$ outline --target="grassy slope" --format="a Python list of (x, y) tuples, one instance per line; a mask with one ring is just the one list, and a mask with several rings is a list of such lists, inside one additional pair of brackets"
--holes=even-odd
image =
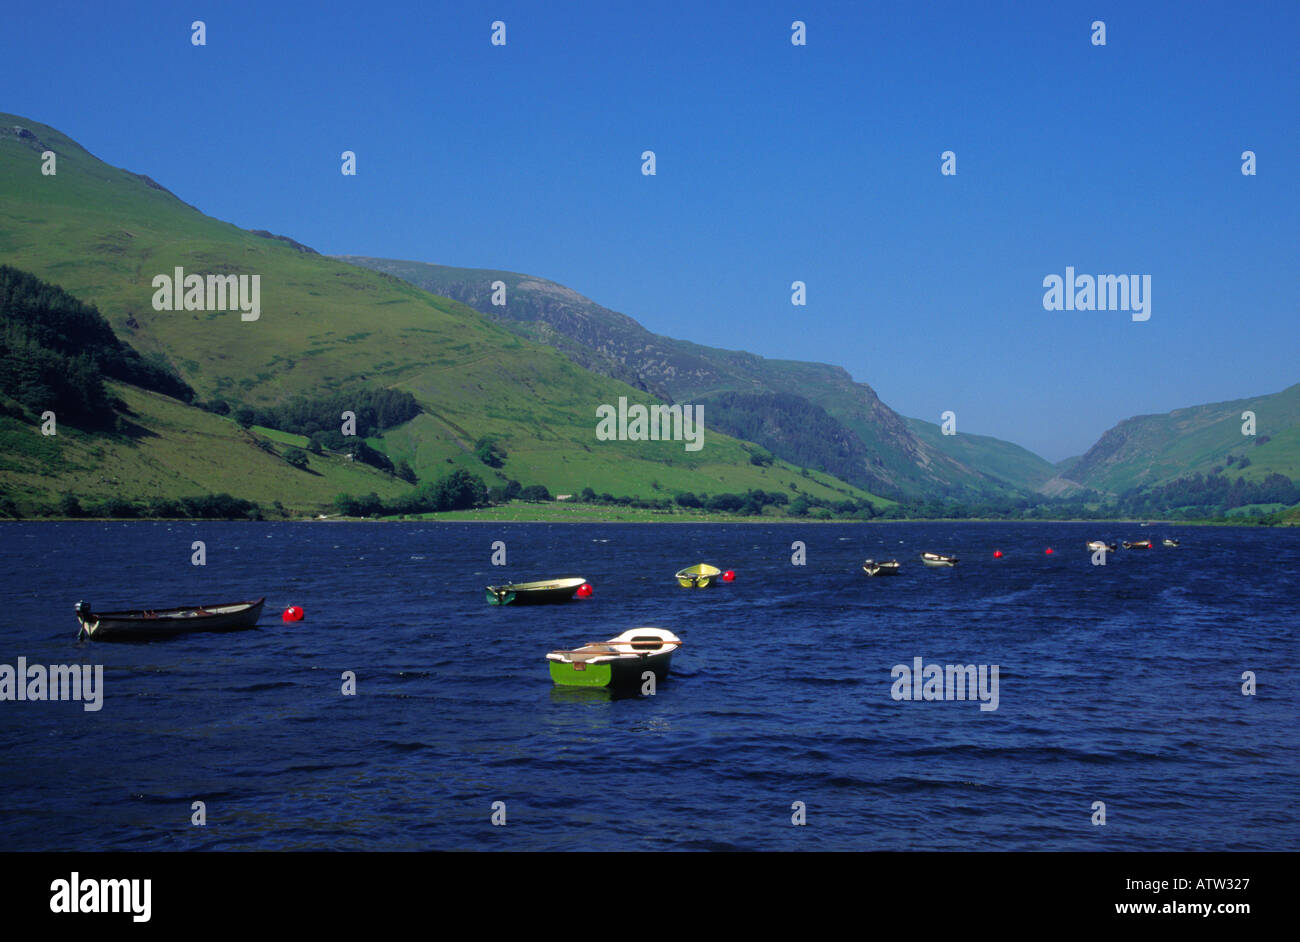
[[(1278, 393), (1246, 399), (1196, 406), (1161, 415), (1140, 416), (1128, 419), (1108, 431), (1086, 454), (1073, 462), (1065, 473), (1072, 481), (1115, 494), (1135, 486), (1154, 484), (1198, 472), (1208, 474), (1217, 466), (1224, 466), (1228, 457), (1248, 456), (1252, 464), (1243, 471), (1235, 466), (1224, 471), (1228, 476), (1257, 480), (1275, 471), (1293, 479), (1300, 479), (1300, 383)], [(1257, 420), (1256, 437), (1242, 436), (1242, 413), (1246, 410), (1255, 411)], [(1270, 441), (1256, 444), (1267, 435)]]
[(36, 425), (0, 416), (0, 481), (6, 494), (21, 504), (53, 504), (65, 492), (96, 499), (118, 496), (138, 498), (197, 496), (225, 491), (267, 506), (276, 500), (295, 512), (316, 512), (327, 507), (339, 492), (369, 493), (395, 497), (405, 486), (390, 476), (340, 457), (310, 455), (308, 468), (300, 471), (256, 445), (257, 437), (229, 419), (215, 416), (158, 394), (115, 383), (110, 390), (127, 403), (134, 432), (128, 435), (92, 436), (64, 425), (55, 436), (42, 436)]
[[(430, 294), (394, 278), (292, 248), (208, 217), (134, 174), (107, 166), (56, 130), (15, 115), (0, 114), (0, 258), (96, 304), (121, 337), (142, 351), (165, 354), (203, 398), (220, 395), (255, 404), (364, 384), (409, 388), (429, 413), (384, 436), (396, 459), (406, 457), (423, 480), (442, 474), (450, 461), (485, 471), (466, 454), (483, 434), (498, 437), (511, 454), (503, 473), (526, 483), (545, 483), (555, 492), (579, 492), (583, 486), (651, 496), (656, 478), (665, 487), (698, 491), (742, 490), (797, 479), (789, 467), (763, 472), (751, 466), (742, 443), (709, 431), (703, 451), (687, 454), (680, 443), (596, 442), (595, 407), (627, 395), (634, 401), (654, 401), (625, 384), (588, 372), (548, 347), (525, 340), (459, 303)], [(259, 321), (243, 322), (237, 312), (154, 312), (151, 279), (180, 265), (188, 273), (260, 274), (263, 312)], [(242, 493), (243, 470), (223, 463), (215, 489)], [(822, 497), (869, 494), (829, 479), (830, 487), (808, 483), (806, 491)], [(58, 153), (58, 175), (44, 178), (39, 171), (41, 150)], [(34, 138), (15, 137), (14, 125), (29, 129)]]

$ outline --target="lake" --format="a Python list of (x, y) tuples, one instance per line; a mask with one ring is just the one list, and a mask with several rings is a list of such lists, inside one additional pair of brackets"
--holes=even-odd
[[(82, 522), (0, 524), (0, 664), (103, 664), (102, 710), (71, 702), (0, 701), (0, 838), (6, 850), (487, 849), (542, 850), (1297, 850), (1297, 615), (1300, 610), (1300, 534), (1294, 530), (1093, 523), (677, 524)], [(685, 641), (653, 697), (552, 686), (543, 655), (640, 625), (668, 627)], [(73, 605), (83, 598), (98, 610), (231, 601), (266, 596), (268, 605), (258, 630), (138, 643), (78, 642)], [(896, 700), (895, 667), (922, 664), (998, 666), (996, 710), (976, 699)], [(586, 576), (595, 594), (560, 606), (486, 606), (484, 584), (568, 575)], [(700, 560), (736, 571), (735, 582), (700, 591), (678, 589), (672, 572)], [(1119, 551), (1094, 566), (1085, 540), (1157, 539), (1151, 551)], [(903, 561), (897, 578), (864, 578), (863, 557)], [(917, 557), (927, 550), (961, 556), (956, 569), (925, 569)], [(307, 620), (284, 625), (279, 612), (300, 604)], [(508, 566), (490, 565), (495, 540), (505, 542)], [(193, 801), (206, 803), (206, 826), (191, 825)], [(191, 565), (193, 541), (205, 542), (206, 566)], [(1257, 694), (1242, 695), (1243, 672), (1256, 673)], [(344, 671), (356, 672), (356, 695), (342, 695)], [(792, 565), (793, 542), (806, 544), (806, 565)], [(491, 824), (494, 802), (504, 802), (506, 826)], [(1094, 802), (1104, 802), (1105, 826), (1094, 825)]]

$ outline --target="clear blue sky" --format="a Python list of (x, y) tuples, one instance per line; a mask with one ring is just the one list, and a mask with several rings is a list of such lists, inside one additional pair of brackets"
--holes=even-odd
[[(1109, 426), (1130, 415), (1276, 391), (1300, 380), (1297, 298), (1300, 3), (822, 3), (494, 2), (276, 6), (268, 3), (7, 4), (0, 107), (60, 128), (107, 162), (150, 175), (213, 217), (292, 236), (325, 253), (353, 253), (520, 271), (552, 278), (667, 335), (774, 356), (839, 363), (900, 412), (936, 421), (946, 408), (958, 412), (958, 430), (1010, 438), (1053, 460), (1083, 451)], [(1152, 320), (1134, 324), (1124, 312), (1045, 312), (1042, 279), (1070, 264), (1080, 272), (1152, 275)], [(791, 307), (789, 284), (808, 282), (809, 306)], [(206, 20), (208, 46), (190, 45), (189, 22)], [(791, 20), (808, 22), (808, 46), (790, 45)], [(507, 47), (488, 44), (493, 19), (507, 22)], [(940, 152), (957, 152), (957, 177), (940, 176)], [(358, 176), (341, 176), (339, 153), (357, 152)], [(642, 177), (639, 154), (656, 150), (658, 176)], [(1243, 177), (1239, 154), (1257, 152), (1259, 175)], [(1090, 44), (1092, 20), (1107, 22), (1107, 46)]]

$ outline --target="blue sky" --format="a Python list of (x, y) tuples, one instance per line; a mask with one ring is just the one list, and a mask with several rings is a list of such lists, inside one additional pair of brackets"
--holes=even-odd
[[(934, 420), (951, 408), (959, 430), (1011, 439), (1053, 460), (1081, 452), (1120, 418), (1279, 390), (1300, 380), (1297, 299), (1300, 3), (1273, 3), (578, 3), (534, 2), (290, 5), (260, 3), (10, 4), (5, 12), (0, 107), (61, 129), (107, 162), (150, 175), (208, 215), (292, 236), (324, 253), (362, 254), (519, 271), (554, 279), (667, 335), (761, 354), (841, 364), (901, 413)], [(1080, 273), (1152, 275), (1152, 319), (1135, 324), (1125, 312), (1044, 311), (1042, 279), (1070, 265)], [(191, 20), (206, 21), (208, 46), (190, 45)], [(791, 281), (808, 283), (808, 306), (790, 305)], [(507, 22), (507, 46), (489, 45), (490, 22)], [(790, 45), (792, 20), (807, 22), (808, 46)], [(341, 176), (339, 154), (356, 151), (358, 176)], [(640, 153), (657, 152), (657, 176), (640, 175)], [(1257, 152), (1258, 176), (1242, 176), (1240, 153)], [(940, 153), (957, 153), (957, 176), (940, 175)], [(1092, 46), (1090, 23), (1105, 20), (1108, 45)]]

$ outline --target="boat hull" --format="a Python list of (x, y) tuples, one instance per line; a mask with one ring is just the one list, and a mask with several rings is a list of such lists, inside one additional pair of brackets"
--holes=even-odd
[(652, 674), (657, 684), (667, 678), (673, 653), (682, 641), (669, 630), (653, 627), (633, 628), (608, 641), (588, 643), (576, 649), (552, 651), (547, 654), (548, 667), (552, 680), (557, 686), (597, 688), (626, 688), (644, 684), (646, 672)]
[(582, 687), (628, 687), (642, 684), (646, 670), (654, 673), (656, 685), (664, 680), (670, 670), (672, 653), (665, 653), (638, 658), (621, 658), (613, 661), (592, 663), (549, 661), (550, 676), (555, 684), (563, 686)]
[(562, 603), (571, 600), (577, 588), (573, 588), (564, 590), (508, 590), (501, 594), (488, 591), (486, 595), (487, 604), (498, 605), (529, 605)]
[(79, 618), (82, 634), (94, 640), (143, 640), (203, 632), (224, 632), (250, 629), (256, 626), (264, 606), (265, 598), (256, 601), (156, 611), (103, 613), (86, 619)]

